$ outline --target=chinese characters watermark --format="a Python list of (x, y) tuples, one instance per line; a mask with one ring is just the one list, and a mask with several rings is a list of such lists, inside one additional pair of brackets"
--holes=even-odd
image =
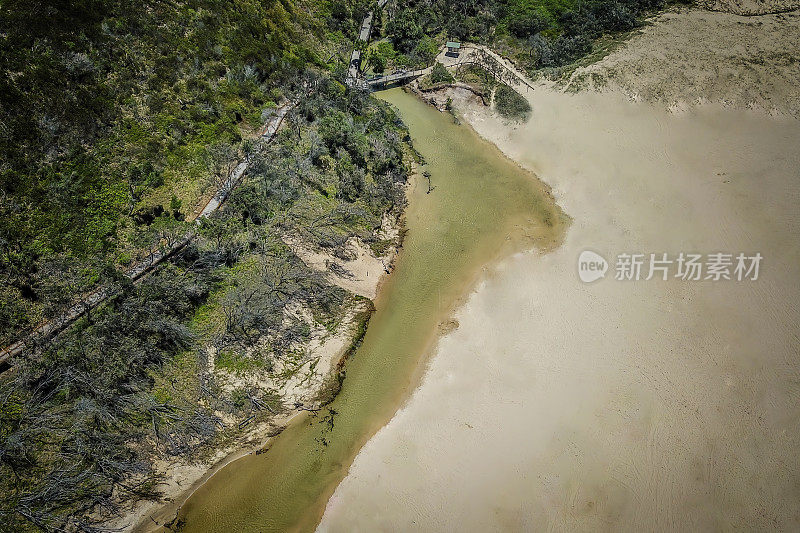
[[(657, 253), (622, 253), (617, 255), (614, 267), (614, 279), (620, 281), (630, 280), (634, 281), (658, 279), (664, 281), (674, 278), (686, 281), (718, 281), (723, 280), (754, 281), (758, 279), (762, 256), (759, 252), (752, 254), (719, 252), (707, 254), (686, 253), (681, 252), (677, 254)], [(578, 272), (581, 280), (588, 283), (604, 277), (609, 268), (608, 262), (600, 254), (587, 250), (580, 254), (578, 261)]]

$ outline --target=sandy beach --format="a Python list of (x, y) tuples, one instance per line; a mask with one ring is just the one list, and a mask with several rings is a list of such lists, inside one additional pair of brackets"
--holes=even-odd
[[(770, 529), (795, 530), (800, 526), (800, 308), (800, 216), (800, 121), (797, 117), (799, 24), (798, 12), (758, 17), (685, 10), (664, 15), (599, 63), (575, 72), (568, 83), (540, 82), (526, 95), (534, 110), (527, 124), (507, 124), (465, 92), (452, 94), (459, 113), (477, 132), (550, 185), (559, 205), (574, 220), (561, 247), (547, 254), (533, 250), (507, 259), (486, 277), (455, 316), (459, 326), (442, 338), (421, 385), (392, 420), (362, 450), (328, 504), (319, 531), (393, 531)], [(757, 281), (613, 280), (614, 258), (621, 253), (681, 253), (761, 253), (763, 260)], [(578, 280), (577, 257), (587, 248), (611, 261), (609, 276), (590, 285)]]

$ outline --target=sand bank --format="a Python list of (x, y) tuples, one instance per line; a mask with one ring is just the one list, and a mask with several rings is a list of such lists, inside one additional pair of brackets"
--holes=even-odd
[[(281, 398), (284, 409), (267, 420), (252, 423), (243, 434), (230, 438), (216, 449), (206, 451), (205, 456), (158, 461), (154, 467), (165, 476), (159, 487), (162, 495), (158, 501), (141, 500), (137, 502), (123, 515), (108, 521), (108, 527), (141, 531), (153, 531), (174, 520), (179, 509), (193, 493), (219, 471), (237, 459), (259, 452), (270, 446), (273, 437), (279, 434), (285, 426), (308, 410), (318, 408), (321, 400), (330, 394), (326, 389), (331, 386), (355, 339), (360, 334), (364, 316), (372, 311), (371, 303), (351, 297), (340, 323), (331, 331), (314, 321), (308, 309), (292, 308), (285, 311), (304, 318), (311, 329), (310, 341), (298, 347), (303, 357), (277, 361), (274, 370), (268, 374), (259, 369), (245, 373), (231, 373), (214, 367), (216, 348), (207, 347), (208, 366), (226, 390), (254, 386), (264, 390), (274, 390)], [(394, 240), (384, 257), (377, 257), (357, 239), (352, 241), (353, 259), (342, 260), (315, 250), (295, 239), (286, 238), (287, 242), (303, 261), (324, 273), (330, 281), (353, 294), (373, 299), (392, 264), (399, 244), (399, 222), (386, 214), (379, 237)], [(233, 428), (239, 421), (229, 416), (223, 421)], [(342, 268), (336, 272), (330, 270), (330, 264), (334, 262)], [(258, 344), (251, 349), (260, 349)]]
[[(217, 376), (225, 389), (255, 385), (276, 390), (286, 407), (267, 420), (260, 420), (253, 423), (241, 434), (229, 439), (215, 449), (207, 450), (205, 455), (187, 460), (183, 458), (175, 458), (171, 461), (163, 459), (154, 464), (156, 471), (162, 472), (164, 476), (159, 488), (162, 495), (158, 501), (142, 500), (137, 502), (125, 513), (108, 521), (107, 527), (141, 532), (158, 530), (160, 526), (172, 522), (181, 505), (200, 487), (225, 466), (245, 456), (258, 453), (269, 446), (273, 437), (279, 434), (285, 426), (308, 409), (318, 408), (318, 399), (327, 384), (326, 380), (337, 372), (338, 366), (349, 350), (360, 327), (361, 314), (371, 312), (366, 302), (357, 300), (347, 310), (338, 327), (332, 332), (313, 332), (311, 339), (305, 347), (305, 359), (281, 380), (272, 379), (257, 372), (241, 375), (219, 372)], [(230, 418), (224, 421), (232, 427), (239, 422)], [(213, 369), (213, 353), (209, 353), (210, 363)]]
[(310, 247), (299, 240), (284, 236), (285, 241), (296, 255), (309, 267), (324, 273), (329, 282), (355, 294), (374, 300), (376, 296), (383, 277), (390, 273), (392, 264), (396, 255), (399, 244), (399, 225), (395, 223), (383, 224), (392, 232), (390, 237), (394, 244), (389, 249), (384, 256), (378, 257), (365, 244), (355, 237), (351, 237), (346, 244), (351, 255), (350, 259), (341, 259), (323, 251)]
[[(800, 38), (800, 11), (771, 15), (748, 17), (731, 14), (683, 8), (659, 16), (630, 39), (621, 50), (588, 67), (576, 70), (567, 81), (567, 89), (573, 91), (588, 89), (595, 91), (626, 94), (631, 100), (665, 103), (678, 112), (703, 103), (714, 102), (732, 108), (761, 110), (771, 114), (785, 114), (800, 118)], [(786, 0), (774, 0), (774, 5), (791, 6)]]
[[(800, 341), (800, 215), (800, 121), (793, 118), (798, 87), (780, 81), (798, 75), (775, 63), (760, 76), (749, 76), (772, 57), (798, 45), (796, 17), (783, 31), (795, 36), (769, 50), (752, 49), (745, 65), (725, 63), (727, 39), (716, 32), (740, 32), (741, 39), (770, 43), (774, 20), (751, 26), (745, 19), (728, 24), (730, 15), (690, 11), (666, 17), (604, 61), (606, 69), (583, 70), (616, 81), (597, 91), (573, 93), (542, 83), (529, 95), (534, 117), (525, 125), (508, 126), (483, 107), (456, 100), (469, 124), (552, 186), (559, 205), (574, 219), (563, 246), (548, 255), (518, 254), (487, 277), (456, 315), (459, 327), (443, 338), (422, 383), (402, 410), (363, 448), (327, 506), (320, 531), (654, 530), (677, 529), (798, 529), (800, 521)], [(757, 282), (619, 281), (604, 279), (588, 286), (577, 279), (577, 256), (587, 247), (611, 259), (620, 252), (760, 252), (765, 258)], [(706, 67), (715, 63), (740, 75), (704, 82)], [(674, 40), (663, 48), (647, 40), (648, 34)], [(634, 77), (627, 70), (650, 64)]]

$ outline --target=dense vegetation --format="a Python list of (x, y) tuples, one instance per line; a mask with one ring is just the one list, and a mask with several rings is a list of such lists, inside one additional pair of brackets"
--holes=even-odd
[[(127, 3), (105, 0), (76, 2), (3, 2), (0, 6), (0, 151), (0, 340), (5, 344), (42, 317), (53, 316), (84, 291), (103, 284), (112, 296), (59, 337), (14, 361), (14, 371), (0, 377), (0, 519), (8, 530), (92, 530), (103, 516), (113, 516), (126, 500), (154, 497), (158, 490), (156, 459), (190, 455), (239, 431), (246, 421), (279, 412), (285, 406), (271, 386), (232, 386), (223, 376), (255, 369), (269, 382), (282, 369), (305, 362), (302, 346), (315, 326), (333, 330), (354, 298), (305, 265), (286, 243), (289, 237), (345, 258), (352, 235), (380, 250), (384, 245), (376, 236), (384, 213), (403, 209), (404, 127), (389, 108), (359, 91), (349, 91), (340, 83), (350, 45), (345, 35), (354, 35), (367, 3), (312, 3), (300, 6), (288, 1), (254, 0)], [(203, 195), (245, 155), (251, 161), (247, 173), (222, 211), (198, 226), (186, 221)], [(121, 273), (144, 251), (176, 241), (191, 229), (199, 235), (170, 262), (137, 284)], [(253, 132), (282, 100), (299, 102), (272, 144), (253, 142)]]
[(314, 3), (297, 7), (292, 0), (207, 0), (126, 2), (119, 0), (99, 0), (30, 2), (10, 0), (0, 3), (0, 267), (0, 345), (10, 342), (20, 330), (56, 312), (72, 295), (96, 285), (103, 267), (125, 267), (142, 244), (152, 242), (152, 216), (167, 211), (178, 220), (190, 215), (220, 169), (244, 151), (248, 134), (260, 125), (268, 111), (298, 87), (298, 73), (311, 65), (326, 66), (349, 48), (343, 34), (351, 35), (364, 8), (357, 3)]
[[(566, 65), (591, 51), (593, 40), (604, 34), (630, 30), (637, 26), (644, 11), (661, 7), (663, 0), (428, 0), (412, 0), (405, 2), (398, 2), (390, 20), (385, 26), (397, 63), (430, 63), (431, 38), (439, 45), (449, 39), (488, 43), (510, 55), (520, 64), (529, 70)], [(384, 45), (381, 57), (392, 57)]]
[(243, 185), (236, 190), (226, 209), (202, 225), (201, 234), (171, 263), (138, 285), (112, 273), (106, 279), (115, 296), (50, 345), (40, 356), (20, 361), (12, 377), (0, 383), (0, 515), (21, 530), (33, 524), (47, 530), (63, 526), (88, 527), (86, 513), (92, 509), (113, 512), (120, 499), (151, 497), (158, 491), (152, 463), (157, 456), (185, 455), (229, 430), (219, 417), (226, 412), (239, 419), (282, 410), (281, 399), (269, 388), (250, 387), (225, 390), (207, 360), (209, 346), (217, 353), (214, 366), (231, 371), (255, 368), (268, 377), (276, 364), (300, 355), (296, 351), (309, 336), (309, 323), (286, 310), (299, 307), (310, 311), (314, 322), (334, 327), (349, 296), (303, 264), (282, 239), (288, 234), (336, 255), (347, 255), (347, 239), (354, 235), (374, 244), (382, 213), (403, 208), (405, 177), (401, 125), (392, 112), (360, 92), (347, 93), (339, 83), (313, 74), (313, 93), (304, 99), (275, 143), (254, 151)]

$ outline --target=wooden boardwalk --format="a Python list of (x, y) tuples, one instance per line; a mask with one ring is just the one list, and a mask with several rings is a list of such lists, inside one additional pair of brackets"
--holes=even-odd
[[(10, 368), (10, 358), (19, 355), (25, 350), (59, 333), (89, 311), (97, 306), (112, 294), (108, 288), (101, 287), (83, 296), (80, 301), (56, 317), (38, 325), (22, 339), (0, 350), (0, 374)], [(160, 243), (156, 249), (151, 251), (146, 259), (137, 263), (124, 273), (132, 281), (138, 281), (152, 271), (155, 267), (181, 250), (196, 236), (192, 231), (171, 243)], [(235, 167), (227, 179), (217, 190), (195, 219), (196, 223), (217, 211), (239, 183), (249, 164), (249, 160), (245, 159)], [(259, 138), (260, 142), (270, 142), (274, 137), (288, 112), (295, 106), (297, 102), (289, 102), (278, 108), (274, 115), (267, 121)]]

